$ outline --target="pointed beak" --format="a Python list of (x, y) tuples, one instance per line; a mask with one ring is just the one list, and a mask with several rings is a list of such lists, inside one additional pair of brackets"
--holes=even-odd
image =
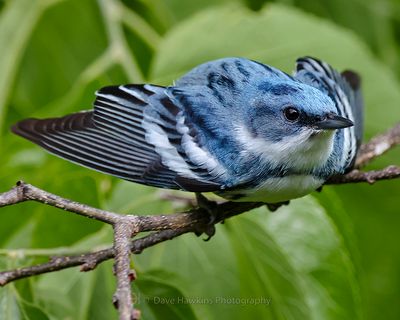
[(333, 113), (328, 113), (325, 118), (322, 119), (315, 123), (314, 126), (317, 129), (333, 130), (338, 129), (350, 127), (354, 125), (354, 123), (350, 120)]

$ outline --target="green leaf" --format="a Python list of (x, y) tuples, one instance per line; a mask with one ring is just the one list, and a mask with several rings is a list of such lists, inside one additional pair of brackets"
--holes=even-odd
[[(74, 87), (76, 81), (82, 86), (86, 84), (87, 79), (80, 80), (79, 76), (88, 77), (84, 72), (86, 67), (96, 60), (107, 49), (107, 42), (103, 22), (99, 13), (99, 7), (92, 1), (80, 1), (72, 0), (63, 1), (43, 12), (43, 16), (38, 22), (30, 37), (21, 63), (15, 65), (19, 67), (16, 84), (11, 99), (14, 109), (20, 113), (20, 117), (34, 114), (38, 115), (43, 109), (47, 117), (52, 109), (47, 106)], [(74, 17), (75, 23), (65, 23), (66, 11)], [(84, 94), (90, 96), (90, 103), (93, 98), (93, 92), (88, 92)], [(98, 64), (97, 68), (104, 72), (103, 65)], [(35, 10), (41, 9), (40, 4), (36, 4)], [(77, 106), (71, 106), (76, 110)], [(41, 1), (30, 1), (33, 3)], [(59, 111), (57, 107), (54, 112)], [(89, 103), (86, 108), (90, 107)]]
[(191, 308), (190, 301), (187, 297), (185, 297), (179, 288), (173, 284), (175, 276), (174, 274), (167, 273), (161, 269), (160, 269), (141, 275), (140, 278), (135, 281), (134, 286), (138, 288), (137, 297), (136, 301), (138, 308), (150, 311), (145, 315), (151, 319), (180, 319), (184, 320), (197, 319)]
[(87, 303), (88, 303), (85, 307), (85, 313), (80, 315), (81, 319), (113, 319), (117, 317), (117, 311), (114, 307), (112, 303), (112, 297), (115, 291), (116, 282), (114, 276), (112, 272), (112, 263), (111, 261), (107, 263), (100, 266), (95, 272), (93, 282), (87, 294)]
[(161, 192), (157, 192), (157, 189), (150, 187), (125, 181), (121, 181), (116, 184), (110, 197), (105, 204), (106, 209), (116, 212), (130, 214), (134, 213), (137, 214), (157, 214), (172, 212), (172, 205), (166, 201), (161, 201), (160, 198)]
[(28, 40), (40, 16), (48, 6), (57, 2), (57, 0), (53, 1), (25, 0), (9, 1), (1, 13), (0, 18), (0, 48), (0, 70), (2, 75), (0, 79), (0, 132), (2, 131), (6, 105), (8, 99), (10, 94), (18, 66)]
[(38, 306), (34, 305), (34, 304), (23, 299), (18, 293), (16, 288), (12, 283), (6, 287), (0, 290), (0, 309), (1, 319), (20, 320), (48, 320), (51, 318)]
[[(244, 317), (271, 319), (359, 319), (361, 312), (359, 286), (352, 260), (343, 238), (336, 225), (323, 208), (312, 197), (296, 201), (275, 213), (269, 213), (263, 208), (226, 221), (224, 225), (218, 226), (216, 234), (209, 243), (203, 243), (191, 234), (167, 243), (161, 244), (144, 252), (135, 258), (135, 267), (138, 272), (138, 279), (157, 269), (160, 278), (175, 284), (189, 301), (202, 301), (203, 303), (193, 303), (192, 308), (201, 318), (216, 319), (220, 313), (232, 319), (240, 319)], [(163, 276), (160, 268), (173, 274)]]
[(215, 7), (235, 2), (240, 2), (237, 0), (193, 0), (189, 1), (171, 0), (164, 0), (165, 4), (163, 6), (162, 1), (157, 1), (161, 7), (164, 6), (164, 10), (168, 10), (168, 14), (173, 22), (179, 22), (186, 19), (192, 15), (207, 8), (212, 10), (216, 8)]
[(23, 315), (22, 319), (27, 320), (49, 320), (51, 319), (49, 315), (48, 315), (42, 310), (34, 305), (25, 303), (23, 303), (22, 306), (23, 311)]
[(282, 208), (275, 214), (271, 214), (262, 222), (264, 226), (282, 249), (289, 261), (296, 271), (302, 283), (303, 292), (310, 307), (312, 319), (361, 319), (360, 294), (358, 280), (355, 274), (354, 265), (342, 234), (335, 223), (323, 208), (311, 197), (307, 197), (300, 200), (293, 201), (289, 207)]
[(398, 5), (394, 3), (396, 1), (386, 0), (353, 1), (341, 0), (327, 0), (323, 2), (316, 0), (293, 0), (292, 4), (309, 12), (325, 18), (354, 31), (360, 38), (364, 40), (381, 59), (385, 63), (391, 67), (395, 67), (397, 72), (399, 69), (399, 48), (396, 42), (396, 35), (398, 28), (396, 22), (398, 15)]
[(16, 320), (21, 319), (21, 313), (19, 309), (17, 301), (17, 297), (14, 294), (12, 285), (10, 285), (0, 290), (0, 314), (6, 319), (14, 319)]
[(253, 218), (265, 218), (266, 210), (264, 207), (264, 212), (259, 212), (258, 217), (252, 216), (226, 222), (232, 247), (237, 257), (237, 263), (239, 270), (238, 275), (238, 279), (241, 285), (240, 292), (240, 296), (246, 299), (252, 298), (257, 299), (264, 299), (269, 302), (264, 304), (254, 305), (244, 305), (243, 309), (237, 310), (242, 316), (249, 315), (253, 318), (278, 319), (310, 319), (310, 309), (306, 302), (306, 297), (301, 289), (300, 279), (286, 257), (282, 253), (282, 249), (271, 237), (270, 233), (263, 230), (259, 220)]

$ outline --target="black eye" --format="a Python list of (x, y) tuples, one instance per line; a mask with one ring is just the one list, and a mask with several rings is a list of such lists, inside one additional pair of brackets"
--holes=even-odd
[(283, 112), (286, 119), (291, 122), (294, 122), (298, 120), (300, 116), (300, 113), (296, 108), (292, 107), (288, 107), (284, 109)]

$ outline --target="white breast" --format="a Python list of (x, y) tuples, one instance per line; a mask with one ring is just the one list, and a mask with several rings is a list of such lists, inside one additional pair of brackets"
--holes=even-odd
[[(259, 202), (274, 203), (286, 201), (292, 199), (301, 197), (315, 190), (323, 184), (324, 180), (318, 178), (312, 175), (292, 175), (284, 177), (269, 178), (261, 185), (257, 189), (253, 189), (234, 191), (224, 194), (222, 196), (235, 201), (244, 202)], [(239, 194), (244, 196), (234, 200), (235, 195)]]

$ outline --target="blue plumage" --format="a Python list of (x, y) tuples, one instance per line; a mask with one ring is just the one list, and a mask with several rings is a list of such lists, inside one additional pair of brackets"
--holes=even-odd
[(74, 162), (124, 179), (157, 187), (199, 192), (215, 192), (226, 198), (241, 201), (279, 202), (303, 196), (321, 186), (330, 176), (343, 173), (352, 168), (362, 134), (362, 102), (359, 77), (350, 70), (340, 74), (325, 63), (313, 58), (298, 58), (295, 74), (291, 76), (275, 68), (253, 61), (241, 58), (227, 58), (205, 63), (195, 68), (168, 87), (149, 85), (130, 85), (106, 87), (98, 91), (94, 110), (52, 119), (26, 119), (13, 126), (14, 132), (38, 144), (53, 153)]

